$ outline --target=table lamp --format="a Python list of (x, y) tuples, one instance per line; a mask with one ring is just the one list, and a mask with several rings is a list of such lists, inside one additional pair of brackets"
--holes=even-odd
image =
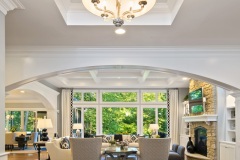
[(80, 137), (80, 129), (83, 129), (83, 125), (80, 123), (77, 123), (73, 124), (73, 129), (76, 129), (76, 137)]
[(47, 129), (49, 128), (53, 128), (52, 122), (51, 119), (46, 119), (46, 117), (43, 118), (45, 119), (38, 119), (38, 121), (37, 128), (42, 129), (41, 138), (42, 141), (48, 141), (49, 139), (47, 135), (48, 135)]
[(157, 132), (159, 128), (158, 124), (150, 124), (149, 129), (152, 130), (152, 135), (157, 135)]

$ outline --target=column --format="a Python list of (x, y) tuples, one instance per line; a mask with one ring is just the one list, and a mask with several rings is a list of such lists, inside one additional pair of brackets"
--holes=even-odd
[(6, 153), (5, 152), (5, 116), (5, 17), (4, 13), (0, 10), (0, 117), (4, 117), (0, 119), (0, 142), (4, 142), (0, 144), (0, 160), (7, 160), (8, 157)]
[(236, 92), (235, 92), (232, 94), (231, 95), (235, 97), (235, 105), (236, 109), (235, 107), (236, 122), (235, 127), (236, 125), (236, 149), (235, 147), (236, 151), (236, 158), (237, 160), (240, 156), (240, 91)]

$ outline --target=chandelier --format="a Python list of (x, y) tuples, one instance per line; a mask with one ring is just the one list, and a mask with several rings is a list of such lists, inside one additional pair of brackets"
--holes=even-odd
[(82, 0), (83, 4), (87, 10), (96, 15), (103, 18), (105, 20), (113, 20), (113, 24), (117, 27), (121, 27), (124, 23), (125, 19), (127, 21), (131, 21), (133, 18), (138, 17), (146, 13), (150, 10), (152, 9), (156, 2), (156, 0)]

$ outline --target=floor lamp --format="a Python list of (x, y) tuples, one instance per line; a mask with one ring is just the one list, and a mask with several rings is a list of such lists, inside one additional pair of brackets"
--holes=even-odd
[(76, 123), (74, 124), (73, 125), (73, 129), (76, 129), (76, 137), (81, 137), (81, 134), (80, 129), (83, 129), (83, 125), (80, 123)]
[(53, 127), (51, 119), (46, 119), (46, 117), (43, 118), (45, 119), (38, 119), (37, 128), (42, 129), (41, 138), (42, 141), (48, 141), (49, 139), (47, 129), (49, 128), (53, 128)]

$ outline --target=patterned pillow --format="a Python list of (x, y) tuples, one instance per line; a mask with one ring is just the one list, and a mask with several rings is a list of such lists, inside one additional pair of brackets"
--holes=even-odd
[(70, 149), (70, 142), (68, 138), (64, 137), (62, 138), (61, 139), (60, 144), (60, 148), (63, 149)]
[(138, 141), (138, 137), (136, 135), (132, 135), (129, 141), (131, 143), (137, 143)]
[(110, 143), (108, 142), (111, 141), (111, 136), (106, 136), (104, 135), (102, 139), (102, 142), (106, 143)]

